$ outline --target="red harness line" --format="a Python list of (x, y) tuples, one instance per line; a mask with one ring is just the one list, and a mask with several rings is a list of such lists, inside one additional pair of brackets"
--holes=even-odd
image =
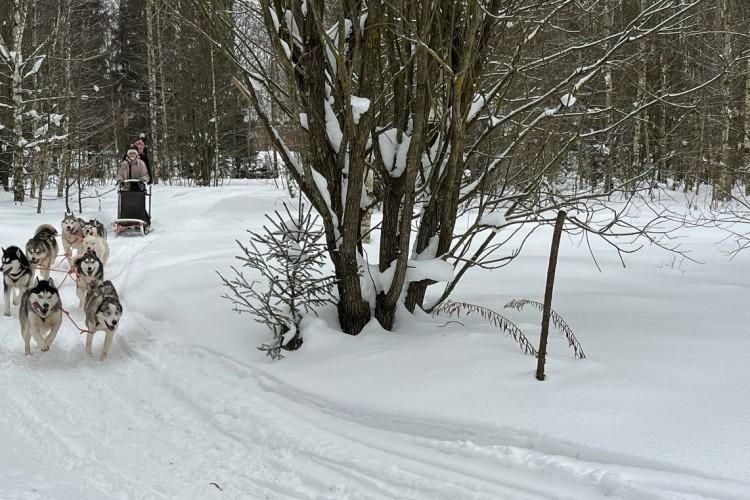
[(91, 331), (90, 330), (81, 328), (72, 318), (69, 312), (63, 308), (61, 306), (61, 311), (66, 315), (75, 328), (79, 330), (79, 334), (88, 333), (95, 333)]
[[(74, 267), (70, 267), (67, 271), (53, 268), (39, 268), (46, 271), (61, 272), (66, 273), (66, 275), (58, 286), (59, 289), (69, 277), (74, 281), (78, 281), (77, 273)], [(73, 325), (79, 332), (79, 334), (88, 333), (95, 333), (87, 329), (81, 328), (73, 319), (68, 311), (61, 306), (61, 310)], [(72, 256), (71, 253), (64, 253), (56, 256), (66, 258)], [(52, 265), (60, 265), (63, 261), (61, 260)], [(82, 238), (78, 237), (75, 241)]]
[(73, 281), (77, 282), (79, 278), (77, 277), (77, 273), (74, 267), (68, 270), (64, 270), (52, 268), (38, 268), (41, 270), (55, 272), (66, 273), (66, 275), (63, 279), (58, 286), (59, 289), (70, 276)]

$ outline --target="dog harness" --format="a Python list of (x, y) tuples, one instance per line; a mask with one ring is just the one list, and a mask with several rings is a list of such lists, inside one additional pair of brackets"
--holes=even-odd
[[(72, 243), (76, 241), (81, 239), (81, 238), (76, 232), (72, 231), (67, 231), (68, 234), (64, 234), (65, 235), (63, 235), (68, 242)], [(75, 238), (72, 239), (67, 235), (71, 235)]]
[(5, 272), (4, 270), (3, 274), (6, 274), (14, 283), (18, 281), (24, 273), (28, 270), (23, 267), (22, 267), (20, 271), (15, 275), (14, 275), (9, 271)]

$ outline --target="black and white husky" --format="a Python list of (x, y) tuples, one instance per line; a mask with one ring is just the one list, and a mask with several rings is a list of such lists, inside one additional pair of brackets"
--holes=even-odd
[(61, 223), (62, 232), (61, 237), (64, 252), (70, 263), (72, 255), (72, 250), (76, 250), (77, 254), (81, 253), (83, 234), (82, 229), (83, 221), (71, 213), (67, 213), (64, 217)]
[(4, 306), (4, 316), (10, 316), (10, 304), (13, 292), (16, 291), (16, 296), (13, 300), (13, 305), (18, 305), (22, 295), (29, 285), (30, 285), (33, 273), (29, 262), (22, 250), (14, 245), (6, 249), (2, 249), (2, 256), (1, 267), (3, 278)]
[(122, 308), (116, 290), (110, 281), (90, 283), (84, 308), (88, 333), (86, 338), (85, 351), (88, 355), (93, 355), (92, 348), (94, 333), (98, 331), (104, 331), (106, 335), (100, 357), (100, 361), (106, 360), (117, 328), (122, 315)]
[(107, 239), (107, 234), (105, 226), (99, 221), (95, 219), (92, 219), (87, 222), (82, 222), (82, 231), (84, 236), (98, 236), (102, 238)]
[(26, 254), (34, 270), (38, 270), (44, 280), (49, 279), (50, 269), (57, 256), (58, 247), (56, 239), (57, 234), (57, 230), (49, 224), (43, 224), (37, 228), (32, 238), (27, 242), (26, 249)]
[(77, 258), (74, 263), (74, 267), (77, 275), (77, 295), (79, 299), (79, 307), (84, 308), (86, 296), (89, 288), (89, 284), (102, 281), (104, 277), (104, 266), (94, 251), (88, 251), (81, 256)]
[(52, 279), (42, 281), (37, 278), (33, 287), (26, 290), (22, 297), (19, 312), (19, 319), (21, 331), (25, 346), (25, 355), (31, 355), (30, 340), (33, 336), (41, 351), (48, 351), (54, 340), (60, 328), (62, 321), (62, 306), (58, 292)]

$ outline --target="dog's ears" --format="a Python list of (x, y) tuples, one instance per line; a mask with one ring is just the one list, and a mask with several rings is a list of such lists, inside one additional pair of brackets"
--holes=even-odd
[(35, 285), (38, 285), (39, 284), (39, 280), (38, 275), (36, 278)]
[(49, 285), (50, 287), (54, 287), (54, 282), (52, 277), (51, 276), (48, 280)]
[(21, 257), (21, 253), (22, 255), (20, 248), (17, 248), (16, 252), (16, 256), (20, 259)]

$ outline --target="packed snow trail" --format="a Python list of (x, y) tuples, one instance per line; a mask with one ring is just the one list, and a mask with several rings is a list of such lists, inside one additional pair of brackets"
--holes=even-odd
[[(26, 359), (4, 348), (0, 353), (4, 376), (0, 384), (7, 400), (0, 411), (4, 427), (12, 425), (14, 435), (26, 441), (7, 448), (0, 498), (30, 498), (33, 490), (42, 498), (204, 498), (214, 494), (232, 498), (403, 498), (408, 499), (597, 498), (667, 499), (696, 497), (742, 498), (742, 491), (729, 484), (676, 473), (660, 473), (612, 464), (588, 464), (565, 456), (548, 456), (532, 450), (498, 444), (481, 445), (461, 440), (444, 440), (382, 429), (377, 419), (369, 418), (367, 426), (353, 409), (348, 417), (334, 408), (324, 409), (286, 397), (283, 389), (253, 370), (203, 348), (144, 342), (129, 345), (120, 339), (115, 346), (121, 354), (107, 362), (106, 372), (97, 361), (83, 359), (78, 349), (60, 351), (55, 358), (36, 355)], [(31, 458), (33, 463), (13, 464), (14, 454)]]
[[(618, 460), (615, 453), (586, 461), (565, 453), (565, 448), (523, 433), (478, 426), (467, 428), (449, 421), (416, 419), (339, 404), (294, 389), (259, 367), (237, 361), (209, 346), (222, 340), (220, 328), (203, 330), (205, 345), (185, 341), (185, 325), (174, 311), (216, 301), (213, 288), (178, 289), (165, 269), (183, 273), (230, 241), (210, 241), (212, 211), (244, 195), (234, 192), (222, 199), (182, 204), (179, 191), (155, 221), (156, 231), (144, 238), (110, 237), (111, 255), (105, 274), (117, 284), (126, 310), (107, 363), (85, 357), (82, 338), (67, 320), (50, 352), (40, 353), (32, 342), (33, 356), (24, 357), (15, 308), (12, 317), (0, 319), (0, 395), (0, 427), (4, 453), (0, 454), (0, 498), (5, 499), (409, 499), (601, 499), (750, 498), (748, 485), (658, 463)], [(80, 323), (83, 314), (77, 307), (74, 285), (67, 281), (60, 291), (65, 305)], [(39, 220), (24, 214), (25, 222), (12, 229), (14, 241), (22, 241)], [(96, 355), (103, 339), (99, 334), (93, 347)], [(61, 220), (56, 212), (49, 221)]]

